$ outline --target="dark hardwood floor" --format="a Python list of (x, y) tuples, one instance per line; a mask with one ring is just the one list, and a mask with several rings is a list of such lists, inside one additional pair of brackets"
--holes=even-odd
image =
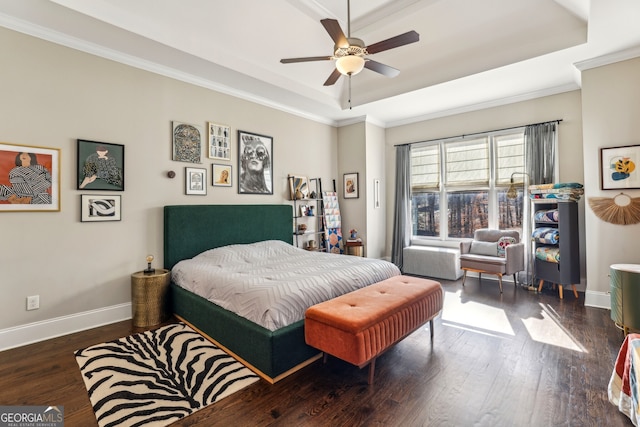
[[(434, 345), (429, 342), (428, 324), (385, 353), (377, 360), (375, 383), (367, 386), (367, 372), (332, 358), (324, 366), (320, 360), (274, 385), (261, 381), (178, 422), (175, 426), (376, 426), (632, 426), (631, 422), (607, 401), (607, 384), (624, 334), (613, 325), (609, 310), (584, 307), (583, 294), (577, 301), (569, 291), (562, 302), (550, 288), (539, 294), (505, 283), (502, 296), (496, 282), (469, 278), (464, 289), (459, 282), (442, 282), (446, 293), (444, 312), (436, 319)], [(11, 350), (0, 352), (0, 405), (64, 405), (66, 427), (97, 425), (73, 354), (73, 350), (138, 332), (126, 321)]]

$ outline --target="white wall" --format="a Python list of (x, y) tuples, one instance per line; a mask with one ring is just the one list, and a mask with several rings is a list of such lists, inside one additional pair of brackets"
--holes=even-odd
[[(342, 223), (343, 239), (348, 238), (349, 230), (354, 228), (358, 230), (366, 249), (369, 233), (366, 222), (366, 171), (367, 167), (366, 158), (366, 123), (362, 122), (338, 128), (338, 178), (335, 183), (338, 192)], [(358, 173), (359, 197), (345, 199), (343, 179), (344, 173)]]
[[(622, 192), (634, 198), (640, 197), (640, 190), (600, 190), (600, 148), (630, 145), (640, 145), (640, 85), (640, 59), (634, 59), (585, 71), (582, 72), (583, 100), (584, 141), (583, 155), (584, 169), (591, 172), (585, 175), (585, 196), (587, 200), (592, 197), (605, 197), (612, 198)], [(640, 224), (630, 225), (616, 225), (600, 220), (589, 207), (584, 213), (587, 231), (587, 271), (590, 292), (587, 296), (587, 304), (609, 307), (609, 265), (619, 263), (627, 263), (640, 264), (640, 254), (638, 242), (640, 238)]]
[[(377, 258), (385, 258), (386, 254), (386, 213), (385, 204), (387, 199), (384, 184), (386, 179), (385, 156), (385, 129), (370, 123), (366, 123), (366, 164), (367, 164), (364, 182), (360, 184), (365, 195), (366, 227), (368, 231), (366, 248), (368, 257)], [(374, 205), (375, 193), (374, 180), (380, 180), (380, 187), (379, 191), (380, 201), (380, 207), (376, 208)]]
[[(335, 128), (199, 87), (180, 82), (0, 28), (0, 49), (5, 59), (0, 67), (1, 119), (0, 141), (61, 149), (61, 211), (57, 213), (0, 212), (2, 231), (0, 247), (1, 278), (0, 283), (0, 349), (7, 346), (7, 338), (23, 334), (30, 324), (45, 324), (55, 335), (90, 326), (79, 313), (94, 311), (101, 312), (115, 306), (128, 310), (130, 299), (130, 274), (144, 268), (146, 254), (156, 255), (155, 267), (162, 267), (162, 206), (167, 204), (250, 203), (288, 203), (287, 173), (303, 173), (310, 177), (321, 177), (325, 184), (338, 177), (337, 158), (337, 132)], [(184, 167), (195, 165), (171, 161), (171, 123), (174, 119), (206, 127), (207, 120), (228, 125), (232, 127), (233, 188), (208, 186), (207, 196), (184, 196)], [(125, 190), (122, 194), (122, 218), (121, 222), (80, 223), (79, 196), (90, 192), (76, 190), (76, 142), (78, 138), (125, 145)], [(239, 129), (274, 137), (274, 195), (237, 195), (237, 144), (235, 133)], [(26, 297), (30, 295), (40, 295), (41, 309), (26, 312)], [(203, 157), (203, 166), (210, 174), (213, 161)], [(108, 313), (99, 317), (105, 322), (115, 320)], [(178, 174), (173, 180), (165, 176), (170, 169)], [(64, 326), (56, 329), (56, 319), (65, 319)]]

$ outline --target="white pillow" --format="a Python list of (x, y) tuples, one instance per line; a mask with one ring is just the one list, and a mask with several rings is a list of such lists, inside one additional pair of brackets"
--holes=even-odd
[(473, 254), (491, 256), (498, 256), (497, 242), (489, 242), (473, 241), (471, 245), (470, 251), (469, 253)]

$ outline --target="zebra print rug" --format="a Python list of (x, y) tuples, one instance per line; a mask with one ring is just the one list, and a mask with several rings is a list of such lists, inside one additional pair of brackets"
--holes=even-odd
[(75, 356), (88, 392), (99, 426), (165, 426), (225, 397), (258, 380), (258, 376), (184, 324), (179, 323), (75, 351)]

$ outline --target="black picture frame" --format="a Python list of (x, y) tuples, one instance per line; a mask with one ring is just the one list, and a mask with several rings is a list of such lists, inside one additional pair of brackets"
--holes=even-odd
[(77, 141), (77, 190), (103, 191), (125, 191), (125, 145), (79, 139)]
[(359, 175), (356, 171), (356, 173), (345, 173), (343, 181), (343, 197), (346, 199), (355, 198), (359, 198)]
[(207, 168), (185, 167), (185, 195), (207, 195), (207, 184), (208, 186)]
[(273, 138), (269, 136), (238, 130), (238, 194), (273, 194)]
[(637, 166), (640, 166), (640, 145), (629, 145), (627, 146), (621, 146), (600, 148), (600, 182), (602, 190), (640, 189), (640, 171)]

